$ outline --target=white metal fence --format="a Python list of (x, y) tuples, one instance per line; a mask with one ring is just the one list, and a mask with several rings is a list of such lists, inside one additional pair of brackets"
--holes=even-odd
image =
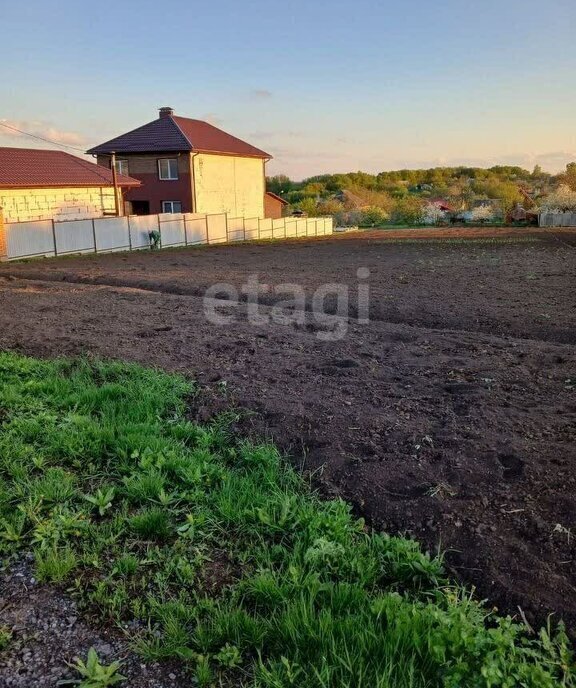
[(576, 227), (576, 212), (550, 212), (548, 213), (541, 213), (539, 216), (539, 226), (544, 227)]
[(158, 215), (111, 217), (58, 222), (53, 220), (11, 223), (5, 225), (8, 260), (36, 257), (47, 257), (83, 253), (100, 253), (148, 248), (150, 244), (149, 232), (159, 229), (161, 237), (160, 244), (162, 248), (204, 244), (211, 244), (241, 241), (319, 236), (333, 233), (333, 218), (294, 218), (270, 219), (229, 217), (225, 214), (162, 214)]

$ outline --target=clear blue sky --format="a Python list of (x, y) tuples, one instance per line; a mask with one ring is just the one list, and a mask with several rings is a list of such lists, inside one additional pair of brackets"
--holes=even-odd
[[(156, 118), (158, 106), (171, 105), (178, 114), (211, 121), (273, 154), (270, 173), (286, 172), (295, 178), (326, 172), (389, 169), (466, 163), (482, 165), (509, 163), (557, 171), (576, 156), (576, 0), (442, 0), (328, 2), (256, 0), (170, 1), (101, 0), (95, 3), (29, 0), (3, 4), (0, 46), (0, 120), (83, 148), (100, 142)], [(0, 145), (39, 145), (31, 140), (0, 133)]]

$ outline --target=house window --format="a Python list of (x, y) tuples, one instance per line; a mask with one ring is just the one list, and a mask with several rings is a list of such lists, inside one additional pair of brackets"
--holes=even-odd
[(159, 176), (160, 180), (178, 180), (178, 162), (176, 158), (172, 158), (168, 159), (158, 159), (158, 166)]
[(128, 164), (128, 160), (126, 159), (116, 159), (115, 163), (116, 169), (117, 174), (128, 176), (129, 174)]
[(179, 201), (162, 201), (162, 213), (182, 213), (182, 203)]

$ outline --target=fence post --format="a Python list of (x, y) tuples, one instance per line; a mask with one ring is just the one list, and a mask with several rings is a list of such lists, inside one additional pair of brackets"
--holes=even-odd
[(98, 253), (97, 248), (96, 231), (94, 218), (92, 218), (92, 233), (93, 237), (94, 249), (95, 254), (97, 254)]
[(260, 231), (260, 217), (258, 217), (258, 224), (257, 229), (258, 239), (259, 241), (261, 236)]
[(52, 232), (54, 248), (54, 254), (56, 258), (58, 256), (57, 245), (56, 235), (55, 228), (55, 223), (53, 217), (51, 220), (52, 228)]
[(245, 221), (246, 219), (244, 216), (243, 219), (243, 240), (246, 241), (246, 225)]
[(186, 247), (188, 246), (187, 235), (187, 227), (186, 214), (183, 214), (184, 230), (184, 242)]
[(132, 251), (132, 246), (131, 231), (130, 216), (128, 215), (126, 216), (127, 222), (128, 232), (129, 250)]
[(7, 260), (8, 256), (7, 243), (6, 230), (4, 220), (3, 210), (0, 206), (0, 262)]
[(158, 228), (158, 232), (160, 237), (159, 242), (160, 248), (162, 248), (162, 242), (161, 227), (160, 216), (158, 213), (157, 218)]

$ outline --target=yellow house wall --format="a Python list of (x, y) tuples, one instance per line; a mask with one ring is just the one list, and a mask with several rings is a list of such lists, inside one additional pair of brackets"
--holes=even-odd
[(264, 163), (263, 159), (199, 153), (193, 157), (195, 201), (195, 211), (199, 213), (227, 213), (232, 217), (264, 217)]
[(5, 223), (52, 219), (60, 221), (85, 219), (100, 217), (106, 213), (113, 213), (115, 209), (114, 196), (114, 191), (112, 187), (71, 187), (67, 188), (17, 189), (0, 189), (0, 207), (3, 212)]
[(6, 232), (4, 223), (4, 219), (2, 210), (0, 207), (0, 261), (6, 260), (7, 256), (7, 245)]

